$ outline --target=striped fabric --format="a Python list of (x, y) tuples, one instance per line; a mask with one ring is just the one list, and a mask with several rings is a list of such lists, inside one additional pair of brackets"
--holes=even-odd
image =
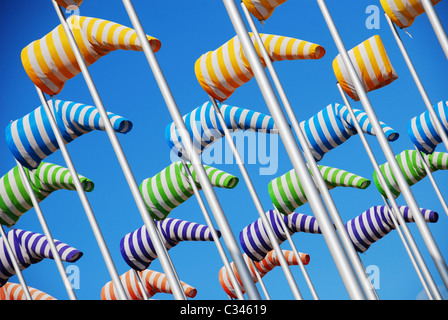
[[(166, 218), (171, 211), (189, 198), (194, 195), (194, 192), (188, 178), (186, 170), (181, 161), (176, 161), (171, 164), (153, 177), (145, 179), (140, 185), (140, 189), (150, 214), (154, 219), (159, 220)], [(239, 179), (236, 177), (220, 170), (209, 166), (203, 166), (213, 186), (224, 188), (234, 188), (238, 183)], [(196, 176), (196, 172), (190, 163), (188, 165), (189, 169), (198, 188), (202, 189)]]
[[(153, 244), (145, 225), (138, 229), (124, 236), (120, 242), (120, 248), (121, 254), (126, 263), (132, 268), (139, 271), (146, 269), (157, 257)], [(161, 221), (156, 221), (156, 226), (161, 236), (163, 243), (168, 250), (172, 248), (182, 241), (214, 241), (209, 228), (207, 226), (192, 222), (177, 219), (167, 218)], [(222, 235), (217, 231), (219, 237)]]
[[(165, 274), (156, 271), (148, 270), (144, 270), (142, 271), (137, 271), (141, 279), (148, 298), (152, 297), (157, 293), (164, 293), (173, 294), (168, 281)], [(141, 290), (140, 284), (133, 270), (132, 269), (120, 276), (122, 284), (127, 295), (130, 300), (144, 300), (144, 296)], [(112, 281), (110, 281), (102, 288), (101, 295), (101, 300), (117, 300), (117, 293), (114, 289), (114, 285)], [(193, 287), (181, 281), (182, 287), (187, 297), (194, 298), (198, 291)]]
[[(271, 241), (269, 238), (261, 218), (258, 219), (244, 228), (240, 233), (239, 238), (241, 246), (244, 252), (251, 260), (258, 261), (264, 259), (267, 254), (274, 249)], [(321, 233), (315, 217), (295, 212), (286, 216), (282, 215), (282, 217), (287, 228), (287, 232), (291, 235), (297, 232), (301, 232), (317, 234)], [(280, 244), (287, 240), (287, 235), (280, 222), (280, 217), (276, 214), (274, 210), (270, 210), (266, 214), (273, 229), (276, 240)]]
[[(195, 109), (183, 117), (185, 123), (188, 131), (192, 139), (195, 152), (200, 154), (217, 140), (221, 138), (225, 135), (216, 113), (211, 102), (205, 102), (203, 105)], [(264, 133), (277, 133), (272, 117), (264, 114), (246, 109), (218, 103), (218, 105), (225, 121), (227, 128), (232, 132), (243, 130), (254, 131)], [(184, 147), (177, 129), (173, 121), (166, 127), (165, 134), (166, 139), (171, 150), (180, 157), (189, 160), (186, 153), (183, 153)]]
[[(8, 124), (5, 132), (8, 147), (13, 155), (24, 167), (32, 169), (36, 168), (42, 160), (58, 150), (59, 146), (44, 108), (40, 106), (32, 112), (21, 118)], [(100, 130), (105, 131), (105, 126), (96, 107), (68, 101), (56, 100), (48, 100), (49, 106), (52, 110), (65, 144), (70, 142), (84, 134), (94, 130)], [(109, 118), (115, 131), (124, 134), (128, 133), (132, 128), (132, 122), (118, 115), (108, 112)]]
[[(45, 258), (54, 259), (47, 240), (44, 235), (28, 231), (17, 229), (12, 229), (7, 233), (7, 237), (12, 249), (17, 257), (19, 267), (22, 271), (31, 265), (40, 262)], [(11, 262), (11, 258), (8, 253), (4, 241), (4, 239), (0, 238), (0, 286), (5, 285), (8, 281), (8, 279), (16, 273)], [(69, 262), (75, 262), (81, 258), (83, 254), (82, 252), (66, 244), (54, 239), (56, 247), (61, 257), (62, 261)]]
[[(424, 178), (427, 175), (422, 163), (419, 158), (416, 150), (405, 150), (395, 157), (410, 187)], [(433, 154), (427, 155), (422, 154), (431, 172), (439, 170), (448, 170), (448, 153), (434, 152)], [(388, 162), (381, 165), (380, 166), (381, 171), (392, 194), (396, 198), (400, 195), (401, 191), (398, 185)], [(374, 173), (374, 183), (382, 195), (386, 197), (386, 194), (384, 190), (381, 186), (375, 171)]]
[[(0, 179), (0, 224), (11, 226), (15, 224), (21, 216), (33, 207), (30, 195), (27, 193), (26, 188), (20, 174), (19, 167), (17, 166), (12, 169)], [(68, 190), (76, 190), (72, 177), (68, 169), (54, 164), (42, 162), (37, 169), (31, 170), (24, 168), (36, 197), (39, 202), (43, 201), (47, 197), (54, 191), (63, 189)], [(94, 188), (94, 183), (90, 180), (80, 175), (78, 175), (83, 188), (87, 192), (91, 192)]]
[[(290, 214), (298, 207), (308, 202), (305, 192), (294, 169), (293, 169), (285, 174), (272, 180), (268, 185), (269, 194), (274, 205), (281, 214)], [(346, 171), (326, 166), (318, 165), (319, 169), (329, 189), (332, 189), (338, 186), (345, 187), (349, 187), (361, 189), (365, 189), (370, 185), (371, 181), (355, 174), (350, 173)]]
[(74, 6), (78, 7), (82, 4), (83, 0), (54, 0), (58, 3), (57, 4), (65, 8), (72, 6)]
[[(20, 284), (8, 282), (4, 286), (0, 288), (0, 300), (9, 300), (13, 301), (28, 300), (21, 285)], [(54, 300), (58, 300), (53, 297), (37, 289), (28, 286), (28, 290), (33, 301)]]
[[(49, 95), (56, 95), (61, 91), (66, 81), (77, 75), (81, 71), (62, 25), (60, 25), (42, 38), (33, 42), (23, 49), (21, 55), (22, 63), (26, 72), (34, 84), (44, 92)], [(83, 17), (76, 15), (72, 15), (67, 20), (69, 26), (74, 34), (75, 40), (88, 67), (102, 57), (113, 51), (120, 49), (127, 50), (142, 51), (142, 47), (135, 31), (119, 24), (105, 20), (87, 17)], [(152, 48), (155, 53), (160, 49), (161, 45), (160, 41), (152, 37), (147, 36)]]
[[(349, 138), (357, 133), (354, 122), (350, 115), (347, 107), (336, 103), (337, 104), (331, 104), (308, 120), (300, 122), (300, 126), (305, 135), (308, 144), (316, 161), (320, 161), (326, 153), (345, 142)], [(366, 113), (360, 110), (352, 109), (360, 126), (365, 134), (375, 135), (371, 124)], [(399, 136), (398, 132), (381, 122), (381, 126), (385, 134), (389, 141), (395, 141)]]
[[(435, 152), (436, 146), (442, 142), (442, 139), (438, 133), (432, 121), (428, 110), (420, 115), (412, 119), (408, 124), (408, 134), (411, 140), (416, 147), (422, 152), (429, 154)], [(434, 110), (446, 133), (448, 133), (448, 101), (441, 101), (434, 106)]]
[[(386, 206), (373, 206), (357, 217), (348, 221), (345, 226), (356, 250), (362, 253), (366, 251), (370, 246), (373, 243), (377, 241), (386, 235), (395, 228), (394, 224), (389, 211)], [(438, 213), (433, 211), (420, 208), (426, 222), (434, 223), (438, 221)], [(415, 222), (411, 212), (407, 206), (399, 206), (400, 212), (403, 216), (406, 222)]]
[[(267, 255), (262, 261), (253, 263), (260, 276), (263, 277), (276, 266), (280, 266), (280, 262), (277, 255), (274, 251), (270, 251)], [(227, 294), (231, 297), (235, 299), (237, 298), (235, 291), (229, 276), (225, 267), (222, 267), (219, 272), (219, 280), (222, 287)], [(298, 265), (299, 263), (296, 257), (292, 251), (286, 250), (282, 250), (285, 258), (288, 265)], [(250, 259), (246, 254), (243, 254), (243, 258), (248, 268), (254, 282), (254, 283), (258, 282), (256, 274)], [(234, 265), (234, 262), (229, 263), (236, 277), (240, 287), (244, 294), (245, 290), (243, 286), (237, 270)], [(310, 259), (309, 255), (304, 253), (298, 252), (303, 264), (306, 265), (309, 263)]]
[[(381, 39), (377, 34), (360, 44), (348, 52), (350, 59), (363, 86), (366, 92), (369, 92), (384, 87), (397, 79), (398, 77), (389, 59)], [(359, 100), (354, 84), (340, 55), (333, 60), (333, 69), (336, 76), (337, 80), (345, 92), (353, 99), (357, 101)]]
[[(211, 96), (219, 101), (223, 101), (230, 97), (236, 89), (253, 78), (253, 73), (247, 59), (244, 54), (242, 46), (237, 36), (236, 36), (217, 49), (204, 54), (196, 61), (195, 68), (196, 77), (204, 90)], [(306, 41), (282, 36), (263, 34), (259, 34), (272, 61), (310, 59), (321, 59), (325, 53), (324, 47)], [(264, 61), (252, 33), (251, 35), (252, 40), (255, 44), (255, 47), (262, 62), (264, 65)]]
[[(381, 0), (381, 4), (384, 10), (389, 17), (395, 24), (401, 28), (405, 28), (411, 26), (414, 21), (416, 17), (425, 12), (420, 0)], [(434, 6), (442, 0), (432, 0)]]
[(287, 1), (285, 0), (242, 0), (242, 1), (245, 5), (251, 14), (255, 16), (258, 20), (262, 21), (266, 20), (271, 16), (275, 9), (277, 7)]

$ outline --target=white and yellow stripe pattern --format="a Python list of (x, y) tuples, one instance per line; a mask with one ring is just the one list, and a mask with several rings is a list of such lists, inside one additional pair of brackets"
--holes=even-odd
[[(367, 93), (385, 86), (396, 80), (398, 77), (390, 61), (381, 39), (378, 35), (374, 35), (348, 52), (350, 59), (363, 86)], [(333, 69), (338, 82), (346, 93), (353, 99), (358, 101), (359, 97), (356, 91), (354, 84), (344, 63), (341, 56), (339, 55), (333, 60)]]
[[(217, 49), (204, 54), (195, 62), (195, 70), (196, 76), (202, 88), (211, 96), (217, 100), (223, 101), (230, 97), (236, 89), (253, 78), (253, 73), (247, 60), (243, 52), (242, 46), (237, 36), (236, 36)], [(305, 41), (297, 39), (281, 36), (265, 34), (259, 34), (272, 61), (310, 59), (321, 59), (326, 52), (322, 46)], [(252, 34), (250, 34), (262, 63), (264, 64), (259, 48)]]
[(272, 14), (274, 12), (275, 8), (287, 1), (288, 0), (242, 0), (242, 1), (252, 15), (254, 15), (258, 20), (263, 21), (267, 20)]
[[(420, 15), (425, 12), (420, 0), (381, 0), (381, 4), (384, 10), (389, 17), (398, 27), (403, 28), (408, 27), (412, 25), (416, 17)], [(432, 0), (434, 6), (442, 0)]]
[[(63, 28), (62, 25), (60, 25), (42, 38), (33, 42), (23, 49), (21, 55), (22, 63), (26, 72), (35, 85), (47, 94), (52, 95), (58, 94), (62, 89), (66, 81), (80, 73), (80, 69)], [(74, 35), (75, 40), (85, 61), (88, 66), (92, 64), (110, 52), (119, 49), (126, 50), (143, 51), (136, 32), (134, 30), (110, 21), (94, 18), (72, 15), (67, 21)], [(158, 51), (161, 45), (160, 41), (148, 35), (148, 39), (154, 52)]]

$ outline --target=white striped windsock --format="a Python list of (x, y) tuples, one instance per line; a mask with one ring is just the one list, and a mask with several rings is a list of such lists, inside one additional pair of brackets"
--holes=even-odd
[(58, 3), (57, 4), (65, 8), (70, 8), (68, 7), (74, 6), (78, 7), (82, 4), (83, 0), (54, 0)]
[[(0, 300), (6, 300), (15, 301), (28, 300), (24, 292), (22, 285), (17, 283), (8, 282), (4, 286), (0, 288)], [(55, 298), (37, 289), (28, 286), (28, 290), (33, 301), (56, 300)]]
[(277, 7), (287, 1), (288, 0), (242, 0), (242, 1), (252, 15), (254, 15), (258, 20), (263, 21), (267, 20), (273, 13), (276, 8)]
[[(412, 25), (416, 17), (420, 15), (425, 12), (420, 0), (381, 0), (381, 4), (384, 10), (391, 20), (400, 28), (404, 28), (408, 27)], [(435, 5), (437, 4), (442, 0), (432, 0), (432, 4)]]

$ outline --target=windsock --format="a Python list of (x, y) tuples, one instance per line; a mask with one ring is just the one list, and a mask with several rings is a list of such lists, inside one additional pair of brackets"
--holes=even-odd
[[(222, 102), (231, 96), (235, 90), (254, 77), (253, 73), (246, 57), (243, 52), (243, 49), (238, 37), (236, 36), (230, 40), (216, 50), (205, 53), (195, 62), (195, 71), (197, 79), (204, 90), (211, 96), (217, 100)], [(263, 34), (259, 34), (272, 61), (310, 59), (319, 59), (324, 56), (325, 52), (323, 47), (319, 45), (297, 39), (281, 36)], [(256, 42), (252, 34), (250, 34), (262, 63), (265, 64)]]
[[(320, 234), (321, 232), (315, 217), (306, 215), (301, 213), (293, 213), (279, 217), (274, 210), (270, 210), (266, 214), (274, 232), (275, 238), (279, 244), (283, 243), (287, 238), (286, 231), (291, 235), (297, 232), (303, 232), (307, 233)], [(248, 225), (240, 232), (239, 239), (244, 252), (251, 260), (260, 261), (265, 258), (268, 253), (274, 249), (265, 227), (260, 217), (256, 221)], [(285, 232), (279, 219), (283, 219), (287, 229)]]
[[(31, 43), (22, 50), (21, 58), (24, 69), (34, 84), (44, 92), (51, 96), (58, 94), (63, 89), (64, 83), (81, 72), (73, 51), (70, 46), (69, 42), (62, 25), (60, 25), (42, 38)], [(134, 30), (110, 21), (94, 18), (72, 15), (66, 20), (73, 34), (78, 47), (88, 67), (102, 57), (113, 51), (120, 49), (124, 50), (143, 51), (142, 46)], [(150, 36), (146, 36), (154, 52), (160, 50), (161, 44), (159, 40)]]
[[(365, 252), (369, 248), (371, 244), (379, 240), (393, 230), (395, 226), (391, 217), (390, 212), (386, 206), (373, 206), (357, 217), (348, 221), (345, 225), (350, 238), (353, 243), (356, 250), (361, 253)], [(430, 210), (420, 208), (421, 212), (423, 215), (426, 222), (434, 223), (438, 221), (438, 213)], [(406, 222), (415, 222), (411, 212), (407, 206), (398, 206), (403, 217)]]
[[(422, 163), (419, 158), (416, 150), (405, 150), (395, 157), (404, 175), (409, 186), (413, 185), (424, 178), (427, 175)], [(436, 152), (428, 155), (421, 154), (431, 172), (439, 170), (448, 170), (448, 153)], [(380, 165), (380, 169), (392, 194), (396, 198), (400, 195), (401, 191), (398, 185), (388, 162)], [(374, 175), (374, 183), (382, 195), (386, 197), (386, 194), (379, 181), (375, 170)]]
[[(408, 124), (408, 133), (413, 144), (422, 152), (429, 154), (435, 152), (436, 146), (442, 142), (442, 139), (438, 133), (434, 124), (430, 116), (429, 111), (427, 111), (412, 119)], [(448, 101), (441, 101), (434, 106), (434, 111), (435, 111), (444, 131), (448, 134)]]
[[(146, 269), (157, 256), (153, 243), (145, 226), (143, 226), (138, 229), (126, 235), (121, 239), (120, 246), (120, 250), (123, 258), (128, 265), (132, 268), (139, 271)], [(175, 246), (182, 241), (212, 241), (214, 240), (210, 230), (207, 226), (178, 219), (167, 218), (161, 221), (155, 221), (156, 227), (161, 235), (161, 239), (167, 250)], [(219, 237), (222, 235), (217, 231)]]
[[(165, 219), (171, 211), (192, 196), (194, 192), (188, 178), (188, 175), (181, 161), (176, 161), (171, 164), (153, 177), (145, 179), (140, 185), (140, 189), (150, 214), (154, 219), (159, 220)], [(213, 186), (230, 189), (235, 187), (240, 179), (213, 167), (207, 166), (203, 166)], [(196, 176), (196, 172), (191, 164), (187, 164), (198, 189), (202, 189)]]
[(285, 0), (266, 0), (268, 1), (262, 0), (242, 0), (245, 5), (251, 14), (255, 16), (258, 20), (263, 21), (267, 20), (272, 14), (274, 12), (275, 8), (287, 1)]
[[(308, 120), (300, 122), (300, 126), (305, 135), (308, 144), (316, 161), (320, 161), (326, 153), (345, 142), (352, 136), (358, 133), (353, 120), (350, 115), (347, 107), (337, 104), (331, 104)], [(352, 109), (358, 122), (364, 133), (372, 135), (375, 135), (374, 131), (366, 113), (360, 110)], [(399, 136), (398, 132), (381, 122), (382, 129), (389, 141), (395, 141)]]
[[(30, 195), (27, 192), (24, 182), (21, 177), (18, 165), (12, 169), (0, 179), (0, 223), (9, 227), (15, 224), (21, 216), (33, 207)], [(37, 200), (41, 202), (54, 191), (63, 189), (68, 190), (76, 190), (72, 177), (68, 169), (54, 164), (41, 162), (38, 168), (33, 170), (24, 169), (29, 180)], [(83, 190), (90, 193), (94, 188), (94, 183), (90, 180), (78, 174)]]
[[(411, 26), (414, 21), (416, 17), (425, 12), (420, 0), (381, 0), (381, 4), (384, 10), (389, 17), (397, 26), (401, 28), (405, 28)], [(435, 5), (437, 4), (442, 0), (432, 0), (432, 4)]]
[[(298, 207), (308, 202), (305, 191), (304, 191), (301, 183), (294, 169), (292, 169), (287, 173), (272, 180), (269, 184), (268, 188), (271, 200), (279, 212), (286, 215), (291, 213)], [(371, 181), (355, 174), (342, 170), (326, 166), (318, 165), (319, 169), (328, 188), (332, 189), (338, 186), (345, 187), (350, 187), (360, 189), (365, 189), (370, 185)]]
[[(26, 296), (22, 287), (20, 284), (8, 282), (4, 286), (0, 288), (0, 300), (9, 300), (14, 301), (27, 300)], [(46, 300), (58, 300), (53, 297), (37, 289), (28, 286), (28, 290), (33, 301)]]
[[(381, 39), (377, 34), (360, 44), (348, 52), (350, 59), (363, 86), (366, 92), (369, 92), (383, 87), (395, 81), (398, 77), (389, 59)], [(355, 101), (359, 101), (359, 97), (356, 91), (354, 84), (340, 55), (333, 60), (333, 67), (337, 80), (345, 92)]]
[[(47, 240), (44, 235), (28, 231), (17, 229), (12, 229), (6, 234), (11, 247), (15, 254), (20, 269), (23, 270), (27, 268), (32, 264), (42, 261), (44, 258), (53, 259), (53, 254)], [(7, 250), (3, 238), (0, 238), (0, 287), (6, 284), (11, 276), (15, 275), (16, 273), (12, 264), (11, 261), (15, 257), (10, 257)], [(74, 263), (81, 258), (83, 254), (82, 252), (66, 244), (54, 239), (55, 244), (62, 261)]]
[[(142, 271), (137, 271), (142, 281), (144, 289), (148, 298), (152, 297), (157, 293), (165, 293), (172, 294), (171, 288), (165, 274), (156, 271), (148, 270), (144, 270)], [(127, 295), (131, 300), (144, 300), (144, 296), (141, 290), (142, 290), (134, 271), (131, 269), (119, 277)], [(114, 288), (114, 284), (111, 280), (102, 288), (101, 295), (101, 300), (117, 300), (117, 293)], [(181, 285), (187, 297), (194, 298), (198, 291), (193, 287), (181, 281)]]
[[(255, 272), (259, 273), (260, 277), (263, 277), (276, 266), (280, 266), (280, 262), (277, 255), (274, 251), (270, 251), (264, 259), (259, 262), (253, 262), (254, 266), (255, 264), (256, 271), (254, 269), (250, 259), (246, 254), (243, 254), (243, 258), (248, 268), (254, 282), (254, 283), (259, 282)], [(225, 267), (222, 267), (219, 272), (219, 280), (222, 287), (227, 294), (231, 297), (236, 299), (237, 297), (233, 286), (230, 278)], [(296, 257), (292, 251), (286, 250), (282, 250), (285, 258), (288, 265), (298, 265), (299, 263)], [(231, 262), (230, 265), (236, 277), (242, 292), (244, 293), (245, 291), (241, 281), (237, 270), (234, 265), (234, 262)], [(299, 253), (299, 255), (303, 264), (306, 265), (309, 263), (310, 259), (309, 255), (304, 253)]]
[[(211, 102), (205, 102), (203, 105), (195, 109), (183, 117), (185, 123), (188, 131), (192, 139), (195, 152), (200, 154), (218, 139), (222, 138), (225, 134), (223, 129)], [(258, 112), (218, 103), (227, 127), (231, 132), (243, 130), (254, 131), (262, 133), (276, 133), (276, 129), (272, 117)], [(177, 155), (185, 160), (189, 160), (180, 136), (173, 121), (166, 127), (165, 134), (166, 139), (171, 150)]]
[(75, 6), (78, 7), (82, 4), (83, 0), (55, 0), (58, 4), (59, 5), (65, 8), (67, 8), (71, 6)]
[[(44, 108), (40, 106), (32, 112), (21, 118), (8, 124), (5, 132), (8, 147), (15, 158), (26, 168), (33, 169), (37, 167), (41, 161), (59, 149), (59, 146)], [(56, 100), (51, 100), (47, 101), (55, 116), (56, 122), (65, 144), (70, 142), (84, 134), (96, 130), (100, 130), (105, 131), (105, 126), (96, 107), (68, 101)], [(132, 122), (120, 116), (109, 112), (109, 118), (115, 131), (124, 134), (128, 133), (132, 128)]]

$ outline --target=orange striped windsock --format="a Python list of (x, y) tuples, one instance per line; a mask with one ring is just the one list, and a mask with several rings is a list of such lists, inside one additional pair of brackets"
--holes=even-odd
[[(141, 286), (135, 274), (138, 273), (140, 277), (148, 298), (152, 297), (157, 293), (165, 293), (172, 294), (172, 291), (168, 282), (168, 280), (164, 274), (159, 272), (150, 270), (135, 271), (132, 269), (120, 276), (124, 289), (129, 299), (134, 300), (144, 300), (144, 296), (141, 290)], [(114, 285), (112, 281), (110, 281), (102, 288), (101, 295), (101, 300), (117, 300), (117, 294), (114, 289)], [(181, 281), (182, 287), (187, 297), (194, 298), (198, 291), (193, 287)]]
[(242, 0), (242, 1), (252, 15), (254, 15), (258, 20), (262, 21), (266, 20), (271, 16), (275, 9), (277, 7), (287, 1), (288, 0)]
[[(425, 12), (420, 0), (381, 0), (381, 4), (384, 10), (389, 17), (397, 26), (401, 28), (405, 28), (411, 26), (417, 16), (418, 16)], [(437, 4), (442, 0), (432, 0), (433, 5)]]
[(54, 0), (58, 3), (57, 4), (65, 8), (67, 8), (71, 6), (75, 6), (78, 7), (82, 4), (83, 0)]
[[(0, 300), (12, 300), (16, 301), (23, 300), (27, 300), (23, 289), (20, 284), (8, 282), (4, 286), (0, 288)], [(28, 290), (33, 301), (36, 300), (56, 300), (55, 298), (41, 291), (31, 287), (28, 287)]]
[[(277, 255), (274, 251), (270, 251), (263, 260), (258, 262), (250, 260), (250, 258), (245, 254), (243, 254), (243, 258), (248, 268), (254, 282), (255, 284), (258, 280), (255, 272), (254, 265), (261, 278), (263, 277), (276, 266), (280, 266), (280, 262)], [(225, 267), (222, 267), (219, 272), (219, 280), (222, 287), (227, 294), (231, 297), (236, 299), (237, 297), (232, 283)], [(282, 250), (284, 256), (288, 265), (298, 265), (299, 263), (295, 255), (292, 251), (288, 250)], [(241, 289), (244, 294), (245, 290), (243, 286), (237, 270), (234, 265), (234, 262), (231, 262), (231, 267), (233, 271)], [(298, 253), (301, 259), (303, 264), (306, 265), (309, 263), (310, 259), (309, 255), (304, 253)]]
[[(389, 84), (398, 78), (398, 77), (388, 57), (380, 37), (375, 35), (360, 44), (348, 52), (350, 59), (363, 86), (366, 92), (378, 89)], [(357, 101), (359, 100), (354, 84), (340, 55), (333, 60), (333, 66), (334, 72), (339, 83), (345, 92), (353, 99)]]
[[(62, 89), (66, 81), (80, 73), (80, 69), (63, 28), (61, 24), (39, 40), (34, 41), (23, 49), (21, 55), (22, 63), (26, 72), (34, 84), (47, 94), (52, 95), (58, 94)], [(68, 24), (74, 35), (75, 40), (88, 67), (102, 57), (113, 51), (120, 49), (127, 50), (142, 51), (141, 44), (134, 30), (113, 22), (95, 18), (83, 17), (76, 15), (72, 15), (67, 20)], [(152, 48), (155, 52), (159, 50), (161, 46), (160, 41), (152, 37), (147, 36)]]
[[(204, 90), (211, 96), (217, 100), (223, 101), (230, 97), (236, 89), (254, 77), (253, 73), (247, 60), (243, 52), (242, 46), (237, 36), (230, 40), (216, 50), (205, 53), (195, 62), (195, 71), (197, 79)], [(310, 59), (319, 59), (324, 56), (325, 50), (322, 46), (305, 41), (297, 39), (281, 36), (265, 34), (259, 34), (272, 61)], [(252, 34), (250, 34), (262, 63), (265, 64), (255, 40)]]

